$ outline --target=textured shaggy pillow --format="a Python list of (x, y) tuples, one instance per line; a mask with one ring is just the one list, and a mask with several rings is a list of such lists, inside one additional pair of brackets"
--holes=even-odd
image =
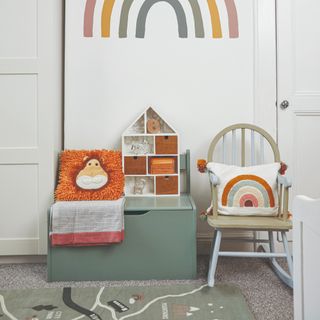
[(218, 213), (226, 215), (250, 215), (273, 216), (278, 213), (277, 178), (280, 167), (280, 163), (275, 163), (263, 165), (247, 167), (241, 167), (228, 165), (217, 163), (208, 163), (207, 166), (208, 170), (218, 176), (220, 184), (217, 186), (218, 190)]
[(122, 165), (121, 152), (117, 151), (101, 150), (94, 150), (90, 151), (82, 150), (65, 150), (60, 155), (60, 165), (59, 182), (55, 192), (55, 197), (56, 201), (98, 200), (117, 200), (123, 195), (124, 189), (124, 176), (122, 170)]

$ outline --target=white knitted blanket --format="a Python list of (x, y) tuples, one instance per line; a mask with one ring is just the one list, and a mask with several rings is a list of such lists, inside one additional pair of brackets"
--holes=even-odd
[(113, 201), (60, 201), (52, 205), (50, 212), (50, 237), (52, 246), (85, 246), (102, 245), (122, 242), (124, 238), (124, 207), (125, 199), (121, 198)]

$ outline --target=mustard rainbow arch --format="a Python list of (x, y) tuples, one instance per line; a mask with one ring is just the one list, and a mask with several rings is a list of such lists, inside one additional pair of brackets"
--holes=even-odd
[(103, 9), (102, 8), (101, 27), (101, 36), (104, 37), (110, 37), (110, 32), (111, 16), (115, 0), (104, 0)]
[(224, 188), (222, 195), (221, 202), (222, 206), (235, 207), (275, 207), (275, 200), (273, 192), (271, 187), (266, 180), (262, 178), (255, 175), (239, 175), (228, 182)]

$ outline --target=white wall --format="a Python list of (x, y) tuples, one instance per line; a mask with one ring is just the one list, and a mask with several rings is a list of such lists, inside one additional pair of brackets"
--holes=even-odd
[[(196, 159), (206, 158), (208, 145), (217, 132), (228, 125), (239, 122), (255, 122), (275, 134), (276, 120), (275, 111), (275, 70), (274, 3), (268, 0), (256, 1), (240, 0), (236, 1), (239, 19), (240, 35), (239, 39), (228, 39), (227, 19), (224, 1), (217, 1), (221, 16), (223, 39), (211, 39), (211, 32), (207, 1), (199, 1), (203, 15), (206, 35), (204, 39), (194, 39), (193, 23), (189, 23), (190, 36), (186, 39), (179, 39), (177, 35), (176, 19), (173, 10), (165, 3), (155, 5), (150, 11), (147, 21), (146, 39), (135, 39), (135, 22), (142, 0), (135, 1), (130, 13), (128, 39), (119, 39), (117, 34), (121, 5), (122, 1), (116, 1), (112, 17), (111, 38), (100, 38), (100, 17), (102, 1), (97, 1), (93, 38), (82, 38), (82, 32), (84, 0), (68, 0), (67, 5), (66, 20), (66, 63), (65, 148), (120, 148), (120, 138), (122, 133), (147, 106), (153, 106), (179, 132), (181, 139), (181, 150), (190, 149), (192, 160), (192, 193), (200, 211), (209, 205), (209, 186), (206, 175), (202, 176), (196, 171)], [(187, 1), (181, 1), (185, 9), (188, 21), (191, 21), (191, 12)], [(198, 233), (206, 233), (205, 228), (202, 224)]]

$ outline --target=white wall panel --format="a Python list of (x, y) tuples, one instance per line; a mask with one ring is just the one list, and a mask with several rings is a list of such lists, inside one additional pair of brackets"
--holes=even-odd
[(37, 165), (0, 165), (0, 174), (2, 182), (0, 185), (1, 203), (1, 209), (2, 215), (5, 215), (5, 221), (0, 222), (0, 240), (14, 238), (38, 238), (38, 170)]
[(315, 244), (318, 244), (320, 239), (320, 233), (318, 230), (319, 225), (309, 226), (305, 223), (303, 233), (302, 255), (304, 260), (303, 267), (303, 273), (304, 299), (305, 304), (304, 309), (304, 318), (300, 320), (316, 320), (319, 316), (319, 300), (318, 298), (320, 281), (318, 275), (319, 270), (320, 266), (320, 260), (317, 254), (315, 257)]
[[(174, 126), (181, 136), (181, 149), (191, 148), (191, 156), (204, 157), (208, 143), (218, 130), (235, 122), (254, 122), (255, 77), (255, 6), (253, 1), (242, 0), (236, 1), (239, 18), (240, 38), (229, 40), (226, 16), (221, 15), (226, 11), (224, 3), (219, 1), (222, 23), (225, 33), (223, 39), (212, 39), (209, 29), (204, 39), (196, 39), (191, 28), (187, 39), (178, 38), (175, 15), (171, 7), (165, 3), (159, 3), (152, 7), (148, 16), (146, 37), (142, 39), (135, 38), (135, 21), (143, 1), (134, 1), (129, 16), (128, 38), (122, 39), (117, 38), (117, 32), (122, 1), (116, 1), (111, 21), (112, 35), (108, 38), (100, 38), (100, 18), (103, 1), (97, 1), (94, 24), (94, 38), (86, 38), (82, 36), (84, 6), (87, 1), (69, 0), (66, 4), (66, 73), (65, 104), (65, 147), (70, 148), (120, 148), (120, 136), (129, 124), (149, 105), (153, 106)], [(181, 1), (188, 17), (188, 1)], [(210, 21), (204, 20), (205, 26), (210, 26)], [(207, 4), (199, 0), (205, 9)], [(193, 131), (199, 129), (196, 137)], [(192, 27), (192, 19), (188, 25)]]
[(320, 176), (320, 171), (318, 170), (320, 155), (319, 151), (320, 141), (320, 112), (318, 113), (313, 113), (309, 114), (305, 113), (300, 114), (296, 114), (295, 119), (294, 142), (295, 140), (294, 150), (295, 158), (295, 162), (293, 170), (293, 174), (295, 178), (294, 188), (295, 194), (304, 194), (316, 198), (320, 198), (320, 190), (319, 186)]
[(293, 244), (294, 290), (294, 320), (318, 320), (320, 312), (319, 298), (320, 279), (319, 275), (320, 263), (318, 245), (320, 241), (320, 234), (319, 230), (320, 222), (320, 218), (319, 214), (320, 208), (320, 199), (314, 199), (304, 196), (300, 196), (295, 198), (293, 205), (293, 232), (294, 240)]
[(301, 94), (316, 93), (320, 96), (320, 63), (318, 63), (320, 55), (320, 47), (319, 43), (320, 35), (320, 26), (315, 23), (319, 20), (319, 0), (297, 1), (295, 0), (293, 9), (295, 17), (294, 33), (295, 37), (294, 41), (295, 59), (296, 72), (294, 80), (295, 82), (295, 90)]
[(0, 86), (1, 90), (0, 99), (1, 110), (0, 125), (0, 148), (11, 148), (32, 147), (36, 147), (38, 144), (37, 138), (38, 134), (37, 95), (37, 75), (31, 74), (20, 75), (14, 74), (0, 74)]
[(0, 0), (0, 7), (0, 58), (9, 57), (33, 57), (37, 56), (37, 26), (38, 28), (37, 19), (37, 0)]

